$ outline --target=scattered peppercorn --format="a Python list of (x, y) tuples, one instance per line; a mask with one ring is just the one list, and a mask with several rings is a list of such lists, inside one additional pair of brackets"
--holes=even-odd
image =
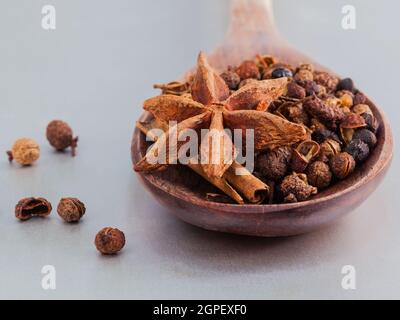
[(33, 217), (45, 217), (51, 214), (52, 208), (51, 204), (47, 200), (43, 198), (39, 198), (29, 197), (30, 198), (25, 198), (19, 201), (15, 208), (15, 215), (18, 220), (25, 221), (30, 219)]
[(98, 232), (95, 238), (95, 245), (98, 251), (106, 255), (116, 254), (118, 252), (122, 250), (125, 245), (125, 236), (123, 232), (116, 228), (106, 227)]
[(230, 68), (229, 69), (221, 74), (221, 77), (226, 83), (231, 90), (235, 90), (237, 89), (239, 85), (241, 80), (239, 75)]
[(292, 149), (289, 147), (281, 147), (261, 154), (257, 156), (256, 163), (256, 167), (259, 172), (268, 179), (275, 181), (281, 180), (286, 174), (288, 170), (289, 161), (290, 161), (292, 153)]
[(289, 83), (288, 84), (287, 88), (288, 92), (287, 95), (292, 98), (300, 99), (304, 99), (306, 97), (306, 93), (305, 89), (295, 82), (293, 81)]
[(353, 157), (357, 163), (359, 163), (364, 161), (368, 158), (370, 151), (369, 147), (366, 143), (359, 139), (353, 139), (346, 147), (344, 150), (346, 152), (353, 156)]
[(286, 68), (277, 68), (273, 70), (271, 75), (273, 79), (285, 77), (289, 77), (287, 78), (293, 77), (293, 75), (292, 71)]
[(255, 62), (251, 60), (247, 60), (242, 63), (236, 70), (236, 72), (239, 76), (241, 80), (252, 79), (260, 79), (260, 74), (259, 69), (256, 63), (257, 62)]
[(30, 165), (37, 160), (40, 156), (40, 149), (38, 144), (33, 139), (23, 138), (16, 141), (12, 147), (11, 151), (7, 151), (8, 158), (11, 163), (14, 159), (18, 163), (24, 166)]
[(376, 147), (375, 146), (377, 142), (377, 138), (376, 136), (373, 132), (369, 130), (364, 128), (365, 129), (360, 129), (355, 131), (353, 137), (353, 139), (358, 139), (362, 141), (368, 145), (370, 149), (374, 147)]
[(305, 174), (300, 174), (294, 173), (286, 177), (285, 177), (280, 186), (280, 190), (282, 193), (285, 202), (293, 202), (304, 201), (310, 198), (310, 196), (317, 193), (317, 188), (313, 187), (308, 184), (307, 177)]
[(356, 164), (354, 158), (349, 154), (345, 152), (333, 156), (330, 160), (330, 166), (331, 170), (335, 177), (339, 179), (343, 179), (345, 178), (354, 171)]
[(308, 167), (306, 172), (309, 184), (319, 189), (320, 190), (327, 188), (330, 184), (332, 179), (332, 173), (329, 166), (325, 163), (321, 161), (318, 161), (311, 163)]
[(57, 211), (59, 215), (64, 221), (69, 222), (78, 222), (82, 217), (85, 214), (86, 210), (85, 206), (79, 199), (75, 198), (62, 198), (59, 203), (57, 209)]
[(343, 90), (349, 91), (352, 92), (354, 91), (354, 83), (352, 79), (350, 78), (346, 78), (342, 79), (338, 82), (336, 90), (338, 91)]
[(78, 137), (73, 137), (73, 132), (70, 126), (66, 122), (59, 120), (54, 120), (48, 124), (46, 132), (46, 136), (50, 144), (58, 151), (62, 151), (69, 147), (71, 147), (72, 152), (72, 156), (75, 156), (78, 139)]

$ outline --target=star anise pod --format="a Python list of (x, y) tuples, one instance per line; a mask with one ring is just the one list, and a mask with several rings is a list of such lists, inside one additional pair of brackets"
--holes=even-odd
[[(266, 107), (285, 92), (287, 84), (287, 78), (282, 78), (249, 83), (232, 94), (225, 82), (212, 68), (208, 63), (204, 54), (200, 53), (198, 60), (198, 66), (191, 85), (191, 98), (175, 95), (165, 94), (146, 100), (143, 108), (153, 114), (156, 120), (165, 123), (176, 121), (177, 125), (170, 128), (155, 143), (142, 160), (135, 165), (135, 171), (152, 171), (165, 168), (169, 164), (176, 163), (179, 149), (184, 142), (168, 141), (172, 130), (176, 130), (178, 136), (186, 129), (192, 129), (196, 130), (206, 128), (214, 129), (201, 139), (200, 150), (200, 156), (210, 157), (209, 161), (202, 165), (205, 173), (212, 177), (221, 177), (235, 159), (235, 149), (224, 129), (241, 129), (244, 135), (246, 129), (254, 129), (254, 146), (256, 151), (271, 149), (280, 146), (291, 145), (306, 139), (307, 135), (305, 128), (301, 125), (295, 124), (270, 113), (255, 110), (260, 103)], [(166, 164), (154, 163), (147, 160), (151, 158), (158, 157), (160, 152), (165, 152)], [(211, 148), (217, 140), (223, 148)]]

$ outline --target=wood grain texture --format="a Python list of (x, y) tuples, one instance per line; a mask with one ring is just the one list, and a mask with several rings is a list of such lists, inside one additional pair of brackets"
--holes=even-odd
[[(138, 173), (143, 185), (173, 214), (182, 220), (205, 229), (244, 235), (271, 237), (296, 235), (313, 231), (327, 225), (338, 218), (350, 212), (368, 198), (381, 182), (390, 166), (393, 154), (393, 138), (390, 126), (383, 112), (369, 100), (368, 104), (381, 124), (377, 145), (366, 162), (359, 166), (353, 174), (346, 179), (333, 185), (308, 201), (294, 204), (264, 205), (242, 205), (210, 202), (206, 200), (206, 193), (219, 193), (213, 186), (187, 168), (179, 165), (171, 166), (165, 171), (148, 174)], [(234, 0), (231, 23), (225, 42), (210, 55), (210, 65), (221, 70), (230, 65), (236, 65), (242, 60), (252, 58), (258, 53), (275, 55), (279, 60), (293, 64), (311, 62), (320, 70), (328, 70), (288, 45), (286, 41), (280, 37), (274, 26), (269, 0)], [(137, 163), (145, 153), (148, 146), (142, 133), (137, 128), (133, 136), (131, 150), (133, 164)], [(150, 114), (146, 112), (140, 120), (150, 120)]]

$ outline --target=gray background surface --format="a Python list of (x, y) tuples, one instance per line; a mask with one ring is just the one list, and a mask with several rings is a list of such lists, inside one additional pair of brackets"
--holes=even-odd
[[(400, 232), (400, 220), (397, 202), (399, 170), (397, 157), (382, 186), (353, 214), (325, 229), (308, 235), (284, 239), (256, 239), (207, 232), (185, 224), (168, 215), (140, 185), (131, 168), (129, 149), (134, 122), (141, 112), (141, 102), (153, 94), (152, 83), (171, 81), (192, 65), (199, 50), (209, 51), (222, 40), (228, 21), (229, 1), (161, 0), (156, 1), (102, 0), (0, 0), (0, 149), (2, 154), (18, 138), (25, 136), (35, 138), (42, 146), (41, 160), (30, 169), (9, 165), (5, 156), (0, 163), (0, 298), (236, 298), (400, 298)], [(282, 33), (298, 48), (343, 75), (349, 75), (389, 114), (396, 138), (399, 132), (398, 89), (399, 62), (399, 3), (393, 0), (373, 1), (354, 1), (278, 0), (275, 5), (276, 21)], [(47, 197), (55, 206), (61, 196), (77, 196), (87, 204), (88, 212), (81, 224), (67, 226), (54, 214), (49, 218), (20, 223), (13, 216), (14, 206), (20, 198), (32, 195)], [(80, 138), (77, 158), (55, 153), (47, 144), (44, 134), (47, 123), (54, 118), (64, 119), (71, 124)], [(92, 243), (98, 229), (109, 225), (124, 229), (128, 244), (120, 256), (104, 257), (98, 254)], [(345, 32), (340, 26), (342, 5), (350, 3), (357, 7), (357, 30)], [(48, 32), (41, 28), (41, 9), (44, 4), (54, 4), (57, 10), (57, 30)], [(57, 290), (44, 291), (41, 286), (41, 268), (46, 264), (55, 265), (57, 273)], [(357, 290), (344, 291), (341, 287), (341, 267), (350, 264), (357, 269)]]

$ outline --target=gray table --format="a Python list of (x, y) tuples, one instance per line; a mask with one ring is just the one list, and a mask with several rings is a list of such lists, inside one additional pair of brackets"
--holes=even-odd
[[(193, 64), (199, 49), (210, 50), (222, 39), (227, 23), (227, 1), (163, 1), (95, 0), (43, 1), (1, 0), (0, 5), (0, 148), (2, 153), (18, 138), (24, 136), (35, 138), (42, 146), (41, 159), (34, 167), (24, 168), (8, 164), (5, 157), (0, 162), (1, 187), (0, 192), (0, 298), (340, 298), (399, 298), (400, 240), (398, 206), (398, 161), (397, 157), (388, 176), (378, 191), (350, 216), (323, 230), (303, 236), (284, 239), (256, 239), (207, 232), (185, 224), (171, 217), (140, 185), (131, 168), (129, 151), (132, 129), (144, 99), (155, 94), (151, 84), (172, 80)], [(400, 47), (398, 42), (400, 26), (397, 14), (400, 5), (395, 1), (354, 1), (358, 16), (356, 31), (344, 31), (340, 26), (342, 5), (347, 1), (281, 0), (276, 3), (277, 24), (292, 43), (341, 74), (349, 75), (385, 109), (394, 126), (399, 123), (398, 84)], [(13, 216), (14, 205), (22, 196), (44, 196), (56, 205), (61, 196), (77, 196), (87, 204), (88, 212), (81, 224), (67, 226), (54, 214), (49, 218), (20, 223)], [(46, 143), (44, 132), (47, 123), (56, 117), (69, 122), (80, 137), (78, 155), (74, 160), (66, 154), (57, 154)], [(103, 257), (94, 250), (93, 239), (99, 228), (111, 225), (125, 230), (128, 245), (119, 256)], [(57, 9), (57, 30), (45, 32), (41, 27), (41, 7), (49, 2)], [(357, 289), (345, 291), (341, 286), (343, 265), (353, 265), (357, 272)], [(52, 264), (56, 270), (56, 290), (43, 290), (41, 268)]]

